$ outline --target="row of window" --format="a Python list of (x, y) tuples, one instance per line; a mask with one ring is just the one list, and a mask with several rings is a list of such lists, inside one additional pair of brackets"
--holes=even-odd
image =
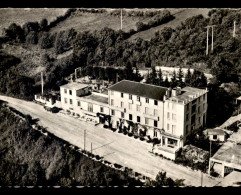
[(172, 113), (172, 114), (169, 112), (167, 112), (167, 119), (177, 120), (176, 119), (176, 114)]
[(176, 130), (176, 125), (172, 125), (168, 123), (167, 124), (167, 131), (172, 131), (172, 134), (174, 134)]
[[(139, 102), (141, 101), (140, 96), (137, 96), (136, 100)], [(129, 94), (129, 100), (132, 100), (133, 99), (132, 94)], [(154, 105), (158, 105), (158, 101), (156, 100), (154, 100)], [(149, 98), (145, 98), (145, 102), (148, 103), (149, 103)], [(124, 93), (121, 92), (121, 98), (124, 98)], [(114, 93), (115, 92), (111, 91), (111, 95), (114, 95)]]
[[(145, 107), (145, 114), (151, 114), (151, 109), (147, 107)], [(158, 116), (158, 110), (156, 109), (154, 109), (154, 116)], [(140, 105), (136, 105), (136, 111), (139, 112), (140, 112)], [(134, 104), (128, 103), (128, 106), (129, 110), (132, 110), (132, 105)], [(111, 105), (114, 106), (114, 101), (115, 100), (111, 99)], [(121, 108), (124, 108), (124, 102), (121, 102)]]
[[(69, 95), (72, 95), (72, 90), (69, 90)], [(64, 93), (67, 94), (67, 89), (64, 89)]]
[[(150, 120), (147, 118), (145, 118), (145, 123), (146, 125), (150, 125), (149, 122), (150, 124)], [(157, 127), (158, 125), (158, 121), (154, 120), (154, 127)], [(137, 116), (137, 120), (136, 121), (140, 123), (141, 121), (141, 117), (139, 116)], [(125, 118), (125, 113), (123, 112), (121, 112), (121, 118)], [(132, 122), (133, 118), (132, 114), (129, 114), (129, 120), (131, 120)], [(111, 115), (115, 116), (115, 110), (111, 110)]]

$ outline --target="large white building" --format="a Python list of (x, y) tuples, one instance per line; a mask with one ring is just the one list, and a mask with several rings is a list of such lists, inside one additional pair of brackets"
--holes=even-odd
[(160, 148), (172, 148), (174, 152), (179, 148), (184, 146), (188, 135), (194, 130), (206, 125), (207, 99), (207, 90), (188, 87), (172, 89), (158, 86), (140, 83), (126, 80), (122, 80), (108, 88), (108, 93), (90, 93), (87, 85), (72, 82), (69, 84), (61, 86), (61, 103), (63, 109), (77, 115), (81, 115), (85, 114), (94, 117), (99, 122), (104, 122), (107, 118), (111, 123), (112, 127), (117, 128), (123, 124), (130, 129), (130, 124), (137, 124), (139, 130), (146, 130), (146, 134), (153, 138), (160, 139)]

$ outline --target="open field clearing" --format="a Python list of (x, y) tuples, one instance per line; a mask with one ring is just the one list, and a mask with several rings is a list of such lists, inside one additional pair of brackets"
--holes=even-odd
[(65, 8), (0, 8), (0, 36), (2, 36), (3, 30), (5, 28), (10, 27), (8, 26), (12, 23), (15, 23), (22, 26), (24, 23), (29, 22), (39, 22), (43, 19), (46, 18), (48, 21), (49, 22), (53, 21), (57, 17), (65, 14), (65, 12), (69, 9)]

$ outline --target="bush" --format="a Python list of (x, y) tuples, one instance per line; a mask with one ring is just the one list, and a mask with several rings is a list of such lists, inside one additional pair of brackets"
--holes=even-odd
[(133, 136), (133, 134), (134, 133), (130, 132), (129, 131), (128, 136), (132, 137), (130, 136)]

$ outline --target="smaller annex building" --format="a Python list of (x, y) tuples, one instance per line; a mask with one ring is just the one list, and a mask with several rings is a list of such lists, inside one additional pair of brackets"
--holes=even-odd
[(227, 134), (224, 130), (220, 129), (207, 129), (203, 131), (204, 135), (208, 136), (209, 138), (209, 140), (214, 141), (218, 141), (225, 142), (227, 139)]

